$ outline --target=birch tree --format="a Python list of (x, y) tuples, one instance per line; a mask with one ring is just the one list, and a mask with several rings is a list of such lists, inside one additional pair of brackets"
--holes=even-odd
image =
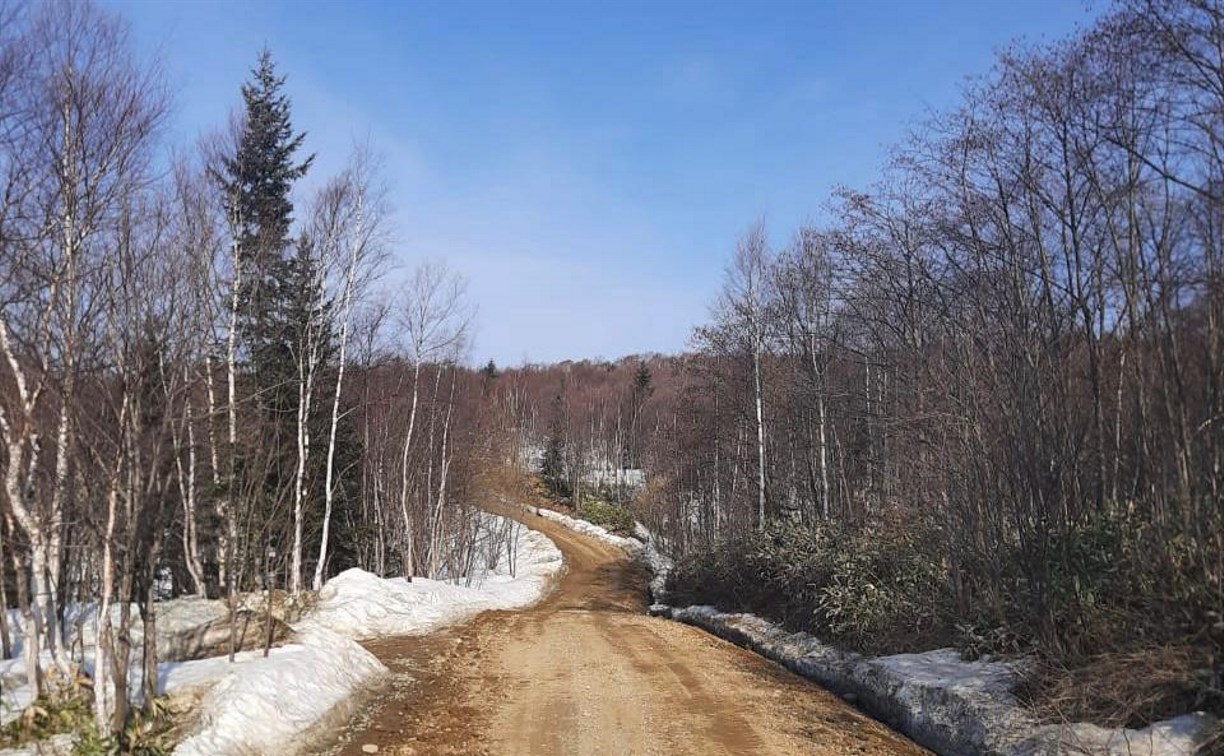
[(407, 356), (412, 369), (410, 402), (407, 429), (402, 442), (399, 501), (403, 528), (403, 556), (405, 575), (411, 577), (415, 564), (414, 547), (415, 533), (412, 521), (410, 496), (414, 475), (410, 460), (421, 397), (421, 372), (424, 364), (431, 361), (443, 361), (459, 353), (465, 343), (471, 313), (465, 300), (466, 284), (463, 278), (449, 271), (441, 262), (428, 262), (417, 267), (406, 284), (402, 296), (401, 323), (405, 334)]
[(379, 183), (368, 148), (355, 150), (348, 168), (322, 191), (316, 202), (313, 225), (315, 238), (319, 239), (337, 292), (333, 298), (339, 303), (335, 313), (337, 333), (336, 373), (330, 412), (324, 486), (324, 509), (319, 551), (313, 578), (314, 591), (322, 587), (327, 564), (332, 516), (338, 485), (338, 473), (336, 469), (337, 437), (341, 421), (341, 406), (355, 309), (371, 284), (381, 274), (386, 258), (386, 216), (385, 191)]
[(771, 258), (763, 222), (757, 222), (738, 242), (732, 262), (725, 273), (723, 289), (715, 306), (716, 326), (698, 331), (698, 340), (717, 350), (729, 350), (730, 354), (742, 354), (747, 358), (751, 393), (753, 429), (755, 438), (756, 527), (763, 529), (767, 521), (767, 433), (765, 409), (763, 366), (770, 331), (768, 319), (769, 301), (769, 269)]
[[(166, 109), (154, 69), (140, 66), (129, 51), (126, 28), (117, 18), (84, 1), (46, 4), (31, 11), (17, 50), (23, 59), (6, 112), (4, 168), (10, 209), (21, 206), (22, 229), (10, 223), (3, 243), (4, 267), (21, 286), (4, 303), (0, 342), (17, 400), (2, 426), (10, 461), (6, 477), (6, 504), (29, 543), (30, 633), (41, 634), (60, 674), (69, 680), (74, 671), (63, 646), (58, 614), (65, 515), (77, 442), (76, 407), (79, 372), (101, 297), (97, 296), (101, 238), (114, 226), (116, 208), (143, 180), (152, 142)], [(39, 458), (45, 441), (49, 441), (50, 460)], [(37, 474), (45, 463), (48, 476)]]
[(834, 308), (834, 271), (830, 239), (814, 229), (806, 228), (799, 231), (792, 246), (779, 257), (773, 270), (773, 286), (778, 302), (779, 325), (793, 352), (800, 357), (814, 404), (814, 458), (808, 469), (814, 469), (812, 491), (818, 494), (820, 516), (829, 520), (831, 507), (829, 435), (829, 365), (836, 343)]

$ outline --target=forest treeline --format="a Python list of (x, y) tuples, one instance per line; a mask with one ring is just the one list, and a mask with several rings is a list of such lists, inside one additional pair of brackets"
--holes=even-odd
[(828, 200), (823, 220), (776, 241), (757, 223), (738, 240), (709, 322), (696, 328), (689, 353), (519, 368), (502, 374), (503, 387), (519, 386), (520, 426), (554, 495), (575, 505), (623, 499), (599, 470), (644, 467), (647, 484), (631, 507), (678, 558), (670, 600), (760, 613), (834, 642), (877, 654), (956, 646), (969, 655), (1026, 655), (1034, 674), (1022, 692), (1047, 716), (1134, 726), (1195, 709), (1224, 710), (1224, 201), (1224, 9), (1210, 0), (1120, 0), (1083, 32), (1055, 44), (1018, 44), (1000, 53), (992, 70), (967, 84), (960, 104), (918, 122), (872, 187), (838, 190)]
[(828, 639), (875, 651), (916, 650), (954, 643), (973, 653), (1036, 652), (1052, 673), (1043, 696), (1066, 715), (1133, 723), (1203, 707), (1224, 708), (1224, 122), (1224, 8), (1212, 0), (1122, 0), (1082, 33), (1059, 43), (1016, 46), (999, 54), (992, 71), (968, 84), (958, 107), (930, 115), (895, 152), (876, 185), (835, 192), (824, 220), (774, 244), (758, 224), (739, 240), (711, 321), (698, 329), (680, 404), (651, 465), (653, 525), (684, 558), (671, 587), (689, 601), (758, 610)]

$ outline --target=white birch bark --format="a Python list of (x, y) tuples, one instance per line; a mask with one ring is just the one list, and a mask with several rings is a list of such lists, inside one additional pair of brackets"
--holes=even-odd
[(340, 313), (337, 375), (332, 399), (324, 490), (325, 497), (324, 514), (319, 552), (312, 584), (315, 591), (322, 588), (329, 547), (330, 527), (336, 491), (335, 457), (337, 435), (340, 417), (340, 408), (347, 358), (347, 349), (352, 311), (358, 275), (358, 266), (364, 256), (367, 241), (365, 215), (364, 187), (359, 187), (356, 203), (355, 233), (349, 240), (350, 252), (344, 274)]

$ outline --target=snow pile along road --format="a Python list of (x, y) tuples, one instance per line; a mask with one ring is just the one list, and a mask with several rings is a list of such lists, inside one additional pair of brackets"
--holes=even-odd
[(596, 525), (551, 510), (531, 508), (537, 515), (620, 548), (646, 563), (653, 573), (651, 588), (655, 603), (649, 613), (695, 626), (777, 662), (797, 673), (853, 700), (867, 712), (936, 752), (951, 755), (1031, 756), (1054, 753), (1077, 753), (1098, 756), (1191, 756), (1209, 737), (1216, 720), (1204, 713), (1190, 713), (1140, 729), (1109, 729), (1085, 723), (1043, 724), (1036, 722), (1011, 692), (1021, 679), (1014, 665), (1003, 661), (966, 661), (953, 649), (872, 658), (835, 648), (806, 633), (793, 633), (760, 617), (744, 613), (724, 613), (711, 606), (670, 607), (663, 602), (666, 577), (673, 563), (656, 548), (654, 536), (638, 522), (635, 527), (636, 538), (619, 537)]
[(558, 523), (569, 529), (595, 538), (609, 544), (623, 549), (635, 556), (642, 547), (642, 542), (635, 538), (629, 538), (616, 535), (602, 527), (587, 521), (569, 516), (551, 509), (539, 507), (527, 507), (531, 512), (541, 517)]
[(320, 593), (318, 603), (295, 627), (295, 642), (272, 651), (267, 659), (258, 654), (242, 654), (233, 666), (220, 659), (207, 659), (179, 664), (164, 677), (170, 692), (213, 682), (201, 703), (197, 730), (174, 751), (182, 756), (261, 753), (293, 754), (334, 709), (387, 670), (384, 665), (354, 641), (388, 635), (421, 635), (468, 619), (485, 610), (519, 608), (539, 600), (562, 567), (561, 551), (545, 536), (506, 519), (491, 517), (485, 524), (487, 547), (477, 549), (483, 559), (464, 577), (451, 581), (423, 579), (383, 578), (358, 569), (348, 570), (329, 581)]
[[(229, 616), (226, 601), (183, 597), (158, 603), (157, 632), (159, 658), (172, 662), (182, 658), (202, 645), (204, 628)], [(7, 620), (13, 645), (12, 658), (0, 661), (0, 726), (17, 718), (32, 701), (32, 690), (28, 684), (28, 676), (22, 651), (24, 620), (18, 609), (8, 609)], [(73, 659), (87, 674), (92, 672), (97, 638), (98, 608), (96, 603), (70, 603), (64, 610), (62, 629), (66, 647), (74, 650)], [(129, 631), (132, 647), (137, 650), (143, 642), (144, 630), (138, 605), (132, 604), (127, 608), (133, 620)], [(134, 695), (139, 695), (142, 665), (137, 651), (133, 660), (131, 689)], [(112, 625), (119, 627), (122, 606), (111, 605)], [(44, 649), (41, 657), (44, 668), (52, 666), (51, 654)], [(167, 663), (162, 668), (172, 668), (177, 665)]]
[(273, 650), (267, 658), (258, 655), (238, 662), (222, 676), (203, 698), (199, 715), (199, 730), (180, 744), (175, 752), (184, 756), (251, 753), (289, 753), (291, 744), (366, 683), (387, 670), (370, 652), (348, 638), (316, 629), (299, 635), (296, 642)]
[[(355, 641), (389, 635), (421, 635), (468, 619), (485, 610), (522, 608), (540, 599), (563, 566), (561, 553), (549, 538), (505, 517), (481, 516), (468, 574), (453, 580), (385, 578), (354, 568), (331, 579), (320, 592), (316, 606), (293, 626), (293, 643), (272, 649), (266, 659), (261, 651), (239, 652), (231, 664), (226, 656), (160, 663), (158, 692), (185, 699), (199, 698), (198, 716), (192, 733), (175, 751), (181, 754), (290, 754), (306, 740), (308, 731), (331, 719), (327, 715), (388, 670)], [(192, 641), (214, 622), (229, 615), (224, 601), (184, 598), (159, 603), (158, 644), (162, 658), (176, 659), (195, 648)], [(23, 660), (18, 658), (0, 661), (0, 724), (10, 721), (32, 702)], [(68, 607), (64, 633), (83, 651), (79, 659), (86, 672), (92, 668), (97, 622), (95, 605)], [(138, 653), (131, 671), (131, 691), (140, 694), (142, 671)], [(8, 619), (20, 639), (20, 615), (13, 609)], [(133, 644), (141, 643), (140, 624), (133, 626)], [(259, 603), (260, 596), (253, 593), (246, 603)]]
[(460, 622), (483, 611), (514, 609), (532, 604), (544, 594), (550, 582), (562, 567), (562, 555), (558, 548), (544, 535), (515, 523), (507, 535), (513, 540), (513, 553), (507, 548), (497, 550), (495, 565), (490, 569), (480, 569), (473, 577), (448, 582), (415, 577), (411, 582), (403, 578), (383, 579), (359, 569), (351, 569), (330, 580), (319, 593), (319, 602), (297, 627), (304, 629), (320, 627), (358, 640), (389, 635), (421, 635)]
[(872, 658), (831, 647), (808, 633), (793, 633), (753, 614), (725, 613), (707, 605), (678, 608), (655, 606), (651, 613), (696, 626), (773, 660), (835, 692), (851, 697), (867, 712), (938, 753), (954, 755), (1025, 756), (1060, 753), (1090, 754), (1096, 756), (1191, 756), (1209, 738), (1215, 721), (1204, 713), (1187, 714), (1140, 729), (1108, 729), (1085, 723), (1038, 724), (1011, 692), (1020, 678), (1012, 664), (1001, 661), (966, 661), (953, 649)]

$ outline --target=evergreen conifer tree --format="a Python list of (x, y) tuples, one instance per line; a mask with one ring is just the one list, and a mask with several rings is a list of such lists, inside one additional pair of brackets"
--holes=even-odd
[(277, 76), (270, 51), (265, 48), (260, 54), (250, 80), (241, 89), (245, 110), (241, 133), (235, 154), (225, 157), (218, 177), (229, 206), (226, 211), (236, 219), (240, 256), (244, 268), (240, 296), (240, 330), (245, 360), (254, 380), (261, 407), (277, 415), (292, 415), (294, 364), (291, 345), (301, 323), (292, 323), (290, 301), (299, 296), (291, 289), (302, 280), (290, 235), (293, 219), (292, 189), (294, 182), (303, 177), (313, 161), (313, 155), (297, 160), (306, 134), (293, 131), (289, 98), (283, 91), (284, 78)]
[[(239, 459), (240, 474), (251, 492), (263, 492), (251, 516), (261, 522), (292, 491), (296, 468), (300, 371), (299, 360), (307, 349), (320, 349), (317, 366), (325, 364), (331, 340), (319, 264), (306, 237), (293, 237), (294, 213), (292, 194), (294, 183), (306, 175), (315, 156), (300, 156), (306, 134), (293, 130), (290, 101), (284, 90), (285, 78), (278, 76), (270, 51), (264, 48), (241, 91), (244, 108), (240, 134), (233, 153), (224, 157), (214, 175), (220, 184), (242, 268), (238, 296), (238, 323), (239, 356), (248, 390), (264, 423), (259, 445), (270, 457), (267, 462)], [(284, 554), (284, 533), (268, 531), (262, 535), (269, 553)], [(311, 438), (319, 439), (325, 418), (317, 405), (310, 411)], [(314, 454), (306, 471), (306, 489), (316, 496), (314, 478), (320, 455)], [(317, 508), (309, 505), (304, 509), (309, 514)], [(324, 395), (316, 382), (316, 395)]]
[(541, 475), (546, 485), (553, 494), (562, 498), (569, 496), (570, 489), (566, 475), (565, 456), (565, 415), (564, 390), (564, 382), (553, 400), (553, 411), (550, 430), (541, 465)]

